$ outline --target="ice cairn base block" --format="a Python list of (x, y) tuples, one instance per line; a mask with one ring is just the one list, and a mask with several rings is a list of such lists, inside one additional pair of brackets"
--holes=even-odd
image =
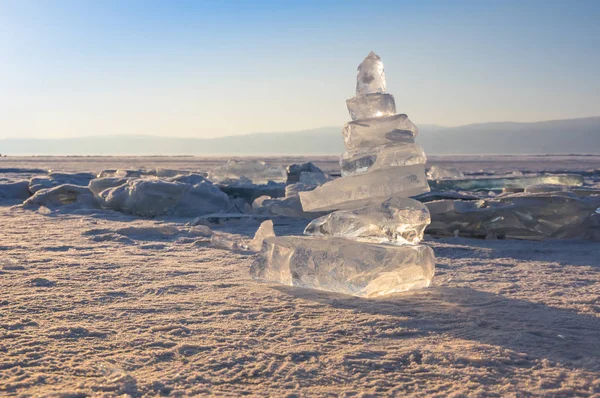
[(428, 287), (434, 275), (435, 259), (432, 248), (424, 245), (409, 245), (375, 244), (334, 237), (302, 237), (287, 236), (283, 237), (268, 237), (264, 240), (261, 253), (250, 269), (251, 276), (257, 279), (298, 287), (310, 288), (364, 297), (373, 297)]

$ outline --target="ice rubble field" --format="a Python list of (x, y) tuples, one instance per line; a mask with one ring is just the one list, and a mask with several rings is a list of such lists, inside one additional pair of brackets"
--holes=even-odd
[[(298, 239), (307, 225), (316, 233), (340, 224), (348, 234), (365, 233), (343, 217), (318, 219), (319, 212), (303, 214), (296, 195), (339, 176), (338, 158), (268, 158), (265, 162), (274, 166), (312, 161), (326, 176), (310, 168), (298, 170), (286, 184), (257, 185), (228, 182), (235, 167), (216, 169), (228, 160), (223, 158), (169, 157), (128, 158), (122, 157), (0, 157), (0, 395), (41, 395), (59, 393), (70, 396), (250, 394), (279, 396), (336, 394), (343, 395), (505, 395), (588, 396), (600, 393), (600, 249), (597, 216), (579, 220), (593, 202), (600, 184), (600, 156), (429, 157), (431, 194), (425, 201), (433, 221), (426, 232), (424, 243), (435, 251), (435, 276), (430, 288), (371, 299), (258, 282), (250, 278), (249, 271), (259, 244), (251, 240), (262, 221), (272, 218), (276, 235)], [(517, 213), (547, 221), (528, 229), (497, 222), (499, 216), (509, 219)], [(276, 166), (256, 182), (288, 178)], [(565, 180), (539, 180), (541, 174), (573, 175)], [(414, 239), (414, 229), (393, 234), (395, 239)], [(561, 226), (576, 220), (577, 229), (565, 231)], [(502, 194), (498, 176), (511, 183)], [(103, 179), (88, 185), (102, 170), (108, 170)], [(514, 211), (504, 214), (507, 196)], [(524, 198), (537, 194), (534, 204)], [(577, 187), (539, 185), (550, 183)]]

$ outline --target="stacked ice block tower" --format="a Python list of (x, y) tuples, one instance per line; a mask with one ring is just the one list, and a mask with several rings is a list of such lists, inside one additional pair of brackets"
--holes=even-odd
[(396, 114), (394, 97), (386, 91), (385, 74), (381, 58), (372, 51), (358, 67), (356, 96), (346, 101), (352, 121), (346, 124), (342, 131), (347, 152), (340, 159), (342, 178), (328, 182), (314, 190), (300, 193), (303, 210), (308, 212), (333, 211), (311, 222), (306, 228), (304, 237), (269, 237), (264, 240), (261, 254), (250, 270), (255, 278), (296, 286), (313, 288), (368, 297), (388, 294), (429, 286), (433, 277), (435, 259), (432, 249), (419, 243), (430, 220), (426, 206), (408, 197), (430, 191), (425, 174), (426, 157), (421, 146), (414, 142), (419, 129), (403, 114)]

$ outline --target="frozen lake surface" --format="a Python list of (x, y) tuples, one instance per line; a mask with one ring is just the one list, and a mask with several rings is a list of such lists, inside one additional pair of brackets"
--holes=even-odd
[[(4, 202), (0, 206), (0, 395), (112, 396), (126, 394), (133, 396), (247, 395), (270, 396), (338, 395), (345, 396), (429, 396), (498, 395), (589, 396), (600, 394), (600, 243), (581, 240), (517, 241), (426, 237), (424, 242), (436, 251), (436, 273), (431, 288), (374, 299), (365, 299), (324, 292), (255, 282), (247, 274), (254, 255), (210, 247), (206, 239), (185, 226), (189, 218), (142, 219), (107, 210), (58, 211), (21, 209)], [(206, 171), (225, 162), (227, 158), (172, 157), (0, 157), (0, 182), (24, 180), (49, 170), (96, 173), (105, 169), (161, 168)], [(589, 184), (599, 186), (600, 156), (430, 157), (428, 163), (457, 168), (467, 176), (504, 174), (514, 172), (583, 172)], [(289, 164), (310, 160), (327, 172), (340, 171), (336, 157), (308, 158), (262, 158), (271, 164)], [(252, 236), (259, 223), (213, 228), (224, 235)], [(276, 221), (277, 234), (300, 234), (308, 221)]]

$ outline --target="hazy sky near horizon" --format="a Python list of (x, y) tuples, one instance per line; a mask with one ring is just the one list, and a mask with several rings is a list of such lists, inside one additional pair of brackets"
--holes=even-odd
[(384, 60), (389, 92), (395, 95), (398, 113), (407, 113), (416, 124), (458, 125), (494, 121), (535, 121), (600, 115), (600, 1), (507, 0), (499, 1), (233, 1), (71, 0), (0, 0), (0, 138), (17, 137), (47, 138), (125, 134), (140, 134), (203, 138), (257, 132), (301, 130), (325, 126), (340, 126), (349, 119), (344, 100), (354, 95), (356, 67), (372, 49)]

